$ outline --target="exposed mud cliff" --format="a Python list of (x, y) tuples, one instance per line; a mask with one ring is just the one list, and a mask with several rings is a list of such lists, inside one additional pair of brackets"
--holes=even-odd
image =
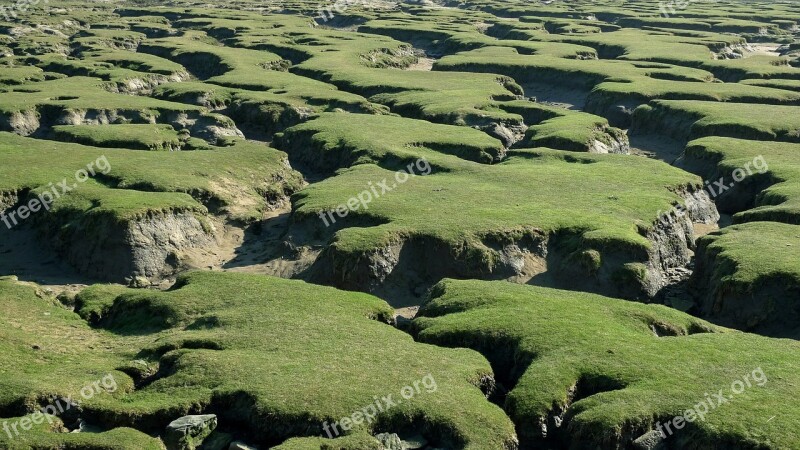
[(75, 218), (59, 229), (51, 225), (43, 227), (43, 232), (62, 256), (82, 273), (101, 279), (120, 282), (139, 277), (155, 280), (171, 275), (182, 266), (182, 257), (189, 251), (216, 246), (215, 228), (208, 217), (193, 211), (155, 212), (135, 219), (119, 221), (107, 216)]
[[(326, 247), (305, 275), (313, 281), (351, 290), (370, 292), (397, 302), (415, 302), (433, 285), (444, 278), (467, 278), (493, 280), (506, 279), (517, 282), (551, 285), (564, 288), (576, 288), (576, 282), (580, 289), (633, 299), (649, 299), (670, 282), (669, 270), (686, 266), (691, 261), (691, 251), (695, 248), (693, 223), (716, 223), (720, 216), (706, 192), (687, 189), (679, 193), (684, 199), (685, 207), (666, 212), (643, 234), (649, 242), (649, 250), (621, 243), (607, 245), (603, 248), (595, 248), (583, 243), (581, 235), (572, 232), (548, 233), (532, 228), (498, 231), (486, 234), (476, 241), (447, 242), (427, 236), (399, 235), (384, 246), (363, 251), (345, 251), (334, 242)], [(317, 236), (327, 231), (318, 231)]]

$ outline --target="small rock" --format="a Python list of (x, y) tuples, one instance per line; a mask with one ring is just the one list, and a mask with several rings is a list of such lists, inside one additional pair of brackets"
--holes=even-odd
[(146, 277), (138, 276), (132, 279), (129, 284), (129, 287), (134, 288), (146, 288), (151, 286), (152, 284), (149, 279), (146, 278)]
[(168, 450), (194, 450), (202, 444), (203, 440), (209, 436), (217, 426), (217, 416), (212, 414), (210, 415), (195, 415), (182, 417), (170, 423), (165, 430), (164, 441)]
[(382, 433), (375, 436), (378, 441), (380, 441), (384, 448), (384, 450), (405, 450), (405, 448), (402, 441), (398, 435), (393, 433)]
[(666, 450), (665, 438), (660, 431), (652, 430), (633, 441), (632, 445), (635, 450)]

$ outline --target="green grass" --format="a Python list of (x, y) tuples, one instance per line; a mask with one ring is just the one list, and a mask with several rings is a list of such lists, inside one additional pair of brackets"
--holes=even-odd
[(128, 345), (141, 347), (153, 362), (160, 362), (164, 374), (145, 387), (104, 399), (93, 405), (103, 422), (145, 424), (199, 409), (218, 412), (221, 422), (236, 420), (252, 432), (261, 443), (274, 445), (293, 436), (324, 436), (321, 424), (340, 420), (374, 401), (374, 396), (386, 396), (431, 373), (438, 386), (435, 393), (422, 392), (414, 398), (384, 412), (377, 423), (356, 427), (354, 434), (372, 433), (374, 427), (399, 430), (415, 422), (433, 442), (465, 449), (501, 448), (515, 440), (513, 428), (501, 410), (487, 401), (477, 386), (481, 377), (491, 373), (486, 360), (470, 350), (447, 350), (415, 343), (408, 335), (383, 323), (391, 318), (393, 312), (385, 303), (373, 297), (264, 276), (197, 272), (182, 276), (176, 288), (168, 292), (116, 290), (97, 285), (78, 296), (79, 313), (105, 310), (100, 325)]
[[(676, 433), (672, 442), (690, 442), (698, 446), (753, 446), (797, 448), (798, 417), (784, 399), (799, 395), (792, 358), (800, 349), (796, 342), (726, 331), (682, 313), (663, 307), (627, 303), (594, 295), (523, 286), (502, 282), (446, 281), (437, 286), (413, 326), (420, 341), (453, 347), (469, 347), (482, 352), (498, 371), (498, 375), (514, 382), (504, 407), (517, 425), (522, 441), (542, 439), (541, 423), (547, 424), (548, 434), (568, 446), (624, 448), (631, 440), (680, 414), (722, 389), (731, 401), (712, 410), (703, 421), (695, 421)], [(760, 367), (768, 380), (761, 388), (755, 383), (738, 395), (731, 394), (732, 383), (747, 376)], [(561, 430), (555, 429), (551, 414), (556, 415), (565, 408)], [(663, 337), (656, 336), (653, 326)]]
[(665, 134), (677, 139), (693, 139), (708, 136), (720, 136), (759, 140), (774, 140), (792, 142), (800, 142), (800, 107), (737, 103), (729, 103), (700, 101), (656, 100), (647, 105), (642, 105), (634, 111), (632, 128), (638, 131), (654, 131), (661, 134)]
[[(10, 127), (9, 122), (13, 124), (15, 116), (28, 111), (40, 117), (44, 114), (52, 120), (60, 116), (66, 117), (83, 115), (96, 112), (116, 112), (120, 121), (133, 121), (139, 123), (151, 123), (164, 120), (177, 114), (184, 113), (199, 115), (203, 112), (202, 108), (159, 100), (141, 96), (115, 94), (104, 89), (102, 80), (94, 78), (75, 76), (67, 78), (9, 87), (3, 92), (0, 101), (0, 113), (5, 117), (3, 128), (8, 132)], [(111, 114), (112, 120), (115, 114)]]
[[(296, 220), (305, 222), (325, 235), (320, 212), (329, 211), (384, 179), (394, 183), (394, 172), (418, 158), (425, 158), (434, 169), (432, 175), (415, 177), (370, 204), (367, 210), (352, 211), (340, 225), (346, 227), (337, 233), (328, 251), (342, 268), (349, 266), (342, 261), (362, 262), (378, 249), (408, 241), (433, 242), (451, 251), (448, 257), (472, 267), (471, 276), (489, 276), (501, 266), (499, 253), (490, 247), (489, 241), (511, 242), (524, 236), (566, 233), (575, 237), (575, 246), (566, 253), (596, 250), (613, 254), (619, 251), (628, 262), (646, 262), (650, 245), (644, 235), (649, 230), (660, 209), (666, 211), (681, 198), (672, 191), (698, 185), (698, 179), (668, 165), (643, 159), (611, 155), (590, 156), (544, 149), (513, 153), (519, 155), (496, 165), (477, 164), (451, 155), (462, 155), (466, 147), (460, 142), (473, 139), (456, 128), (430, 125), (423, 127), (415, 121), (381, 117), (332, 114), (288, 130), (282, 141), (284, 149), (295, 157), (310, 161), (315, 157), (332, 168), (353, 166), (298, 193), (293, 199)], [(452, 128), (455, 137), (449, 140), (444, 138)], [(608, 270), (624, 270), (612, 263)], [(413, 140), (412, 129), (421, 136)], [(307, 152), (294, 156), (294, 151)]]
[(169, 125), (127, 124), (99, 126), (57, 126), (53, 127), (57, 140), (80, 143), (86, 145), (101, 147), (138, 149), (155, 151), (178, 150), (186, 143), (180, 137), (179, 133)]
[(709, 47), (723, 47), (731, 44), (744, 42), (740, 37), (706, 33), (700, 33), (690, 38), (684, 35), (678, 35), (656, 31), (641, 30), (634, 28), (627, 28), (615, 32), (572, 36), (568, 35), (542, 36), (549, 41), (559, 41), (582, 45), (594, 48), (605, 58), (615, 58), (632, 61), (649, 61), (688, 66), (693, 67), (711, 60), (712, 56)]
[[(0, 438), (0, 445), (9, 450), (36, 450), (46, 448), (96, 450), (163, 450), (163, 444), (157, 439), (133, 429), (122, 427), (100, 433), (70, 433), (60, 429), (52, 429), (46, 420), (43, 425), (34, 425), (30, 431), (24, 432), (10, 440), (5, 433)], [(30, 417), (8, 418), (9, 424)], [(60, 424), (60, 420), (56, 418), (51, 418), (56, 428)]]
[(22, 65), (23, 66), (6, 66), (0, 67), (0, 85), (17, 85), (34, 81), (43, 81), (45, 76), (44, 72), (40, 68)]
[[(108, 351), (115, 339), (108, 335), (94, 331), (80, 317), (64, 308), (37, 287), (0, 279), (0, 350), (0, 410), (1, 422), (8, 422), (10, 426), (24, 415), (49, 404), (50, 396), (80, 398), (80, 389), (112, 373), (119, 390), (132, 389), (132, 383), (127, 376), (114, 368), (122, 365), (125, 359)], [(15, 450), (50, 448), (112, 450), (120, 449), (132, 450), (137, 449), (156, 450), (162, 448), (158, 441), (142, 433), (129, 429), (117, 428), (102, 434), (79, 433), (75, 434), (57, 432), (62, 426), (60, 419), (53, 419), (52, 427), (47, 421), (27, 432), (18, 427), (20, 434), (10, 439), (4, 430), (0, 435), (0, 447)], [(95, 398), (108, 394), (100, 393)]]
[(796, 80), (800, 79), (800, 69), (790, 66), (788, 59), (778, 57), (762, 55), (757, 55), (746, 58), (727, 60), (720, 60), (704, 63), (701, 67), (714, 73), (716, 77), (725, 81), (739, 81), (745, 79), (787, 79)]
[(50, 183), (56, 184), (65, 178), (72, 180), (76, 172), (105, 155), (112, 169), (104, 177), (114, 189), (98, 186), (71, 192), (82, 196), (81, 202), (90, 202), (104, 198), (115, 198), (112, 204), (120, 208), (119, 217), (129, 217), (139, 215), (159, 204), (158, 199), (162, 199), (164, 208), (169, 209), (176, 205), (190, 206), (194, 209), (201, 208), (201, 202), (217, 209), (217, 213), (241, 220), (251, 221), (262, 217), (269, 207), (265, 199), (274, 199), (298, 189), (301, 184), (300, 176), (286, 167), (284, 154), (260, 144), (238, 141), (229, 147), (216, 147), (212, 150), (183, 152), (134, 152), (123, 149), (101, 148), (19, 137), (11, 134), (2, 134), (0, 141), (0, 154), (6, 164), (0, 165), (0, 192), (23, 192), (45, 187)]
[(596, 115), (549, 106), (533, 102), (521, 100), (508, 102), (500, 105), (501, 109), (520, 114), (526, 123), (532, 126), (527, 129), (526, 138), (519, 146), (536, 147), (544, 147), (561, 150), (596, 152), (595, 146), (597, 142), (607, 145), (612, 145), (614, 140), (627, 143), (627, 138), (621, 130), (609, 126), (608, 120)]
[(650, 63), (646, 64), (617, 60), (584, 60), (566, 59), (557, 57), (519, 54), (516, 49), (508, 47), (486, 47), (479, 49), (444, 57), (434, 65), (435, 70), (450, 71), (487, 72), (510, 76), (520, 83), (529, 82), (544, 82), (586, 90), (590, 90), (600, 82), (614, 80), (631, 80), (645, 76), (658, 79), (666, 79), (682, 81), (708, 81), (712, 75), (702, 70), (672, 65)]
[[(198, 409), (215, 411), (224, 423), (238, 422), (257, 435), (260, 442), (274, 445), (293, 436), (324, 435), (321, 424), (340, 420), (374, 401), (374, 396), (399, 395), (400, 389), (431, 374), (436, 382), (436, 392), (423, 390), (412, 399), (379, 415), (380, 421), (353, 429), (354, 437), (342, 441), (363, 441), (374, 426), (398, 431), (416, 422), (433, 441), (468, 449), (499, 448), (516, 440), (513, 427), (501, 410), (487, 401), (477, 385), (492, 370), (482, 357), (468, 350), (449, 350), (415, 343), (408, 335), (380, 322), (390, 320), (393, 312), (385, 303), (370, 296), (261, 276), (199, 272), (181, 277), (178, 288), (163, 293), (94, 286), (81, 293), (77, 300), (79, 312), (87, 317), (100, 317), (103, 330), (92, 329), (76, 314), (57, 305), (45, 295), (37, 299), (36, 288), (0, 280), (0, 307), (3, 311), (2, 356), (4, 370), (0, 370), (0, 414), (8, 418), (31, 411), (38, 400), (47, 395), (75, 395), (82, 387), (113, 372), (118, 388), (115, 392), (96, 396), (83, 402), (84, 415), (93, 423), (115, 430), (107, 434), (58, 437), (43, 430), (32, 433), (17, 448), (37, 448), (45, 442), (88, 446), (79, 448), (135, 448), (132, 443), (151, 445), (140, 433), (116, 429), (125, 425), (158, 432), (171, 420)], [(116, 367), (134, 375), (134, 360), (145, 358), (150, 365), (172, 368), (145, 387), (134, 389), (133, 380)], [(112, 436), (119, 440), (109, 447)]]
[(501, 158), (505, 151), (499, 141), (479, 131), (448, 125), (432, 124), (424, 121), (390, 116), (379, 116), (356, 114), (327, 113), (314, 120), (290, 128), (276, 138), (276, 145), (289, 153), (291, 157), (313, 165), (321, 171), (329, 172), (354, 164), (384, 161), (398, 168), (405, 163), (413, 162), (420, 153), (438, 159), (443, 154), (449, 154), (467, 160), (488, 164)]
[(776, 89), (783, 89), (791, 91), (796, 91), (800, 89), (800, 80), (769, 79), (747, 79), (741, 81), (741, 84), (756, 86), (770, 87)]
[(741, 103), (774, 104), (788, 104), (795, 105), (800, 104), (800, 93), (766, 87), (748, 85), (736, 83), (708, 83), (662, 80), (645, 77), (638, 77), (637, 79), (624, 82), (605, 82), (596, 86), (590, 98), (590, 102), (595, 101), (607, 104), (631, 102), (642, 103), (657, 99), (672, 100), (696, 100)]
[(700, 239), (698, 243), (698, 262), (693, 282), (704, 293), (699, 302), (700, 312), (721, 322), (739, 328), (753, 330), (771, 335), (797, 337), (800, 332), (800, 309), (796, 300), (800, 292), (800, 226), (770, 222), (751, 222), (729, 227)]
[[(783, 278), (786, 287), (797, 289), (800, 284), (800, 248), (797, 244), (800, 237), (800, 227), (788, 224), (764, 222), (755, 222), (746, 224), (735, 225), (703, 238), (703, 249), (723, 261), (718, 262), (718, 267), (723, 271), (735, 269), (732, 273), (718, 273), (719, 281), (730, 285), (733, 290), (755, 291), (758, 285), (772, 278)], [(755, 247), (759, 252), (752, 252)]]
[[(724, 175), (727, 183), (733, 182), (732, 173), (738, 169), (745, 169), (749, 165), (752, 175), (738, 184), (734, 190), (724, 192), (717, 203), (730, 206), (736, 222), (771, 221), (800, 224), (800, 167), (797, 162), (797, 156), (800, 151), (800, 145), (789, 143), (745, 140), (717, 137), (709, 137), (692, 141), (687, 145), (684, 158), (688, 166), (708, 179), (715, 180)], [(754, 158), (762, 157), (769, 169), (761, 173), (753, 166)]]
[[(114, 268), (96, 248), (118, 234), (108, 224), (156, 223), (168, 213), (197, 218), (203, 228), (225, 221), (242, 225), (265, 219), (293, 193), (286, 250), (321, 252), (302, 279), (385, 295), (427, 287), (443, 278), (514, 279), (641, 299), (660, 270), (650, 237), (657, 217), (703, 183), (697, 176), (646, 158), (578, 153), (625, 143), (619, 107), (636, 109), (633, 131), (654, 132), (690, 142), (680, 163), (711, 181), (763, 156), (770, 168), (716, 199), (720, 209), (733, 214), (735, 225), (700, 239), (692, 287), (699, 295), (693, 311), (724, 324), (777, 336), (800, 337), (798, 246), (800, 221), (798, 75), (794, 54), (723, 60), (742, 52), (745, 42), (791, 42), (800, 9), (793, 3), (693, 2), (665, 19), (654, 1), (582, 0), (544, 4), (522, 0), (478, 0), (438, 7), (415, 4), (348, 5), (332, 22), (313, 24), (320, 4), (307, 0), (222, 2), (212, 8), (183, 0), (164, 5), (148, 0), (122, 4), (50, 0), (14, 23), (0, 23), (0, 130), (0, 158), (0, 204), (11, 209), (104, 155), (113, 169), (81, 185), (31, 222), (65, 246), (99, 254), (77, 264)], [(630, 440), (761, 366), (771, 379), (767, 387), (750, 389), (682, 432), (669, 447), (798, 448), (795, 366), (797, 343), (732, 332), (672, 310), (586, 294), (484, 281), (444, 281), (412, 327), (423, 343), (386, 324), (395, 311), (376, 297), (269, 277), (206, 272), (185, 274), (171, 291), (132, 290), (112, 285), (91, 286), (66, 309), (38, 287), (0, 280), (0, 422), (32, 412), (49, 395), (68, 395), (108, 373), (114, 373), (122, 389), (86, 403), (83, 417), (109, 431), (102, 433), (60, 433), (60, 422), (9, 442), (0, 430), (0, 448), (156, 449), (165, 424), (186, 413), (212, 412), (263, 448), (379, 450), (374, 434), (420, 429), (435, 447), (475, 450), (513, 448), (519, 434), (523, 447), (628, 448)], [(320, 428), (428, 374), (434, 374), (440, 389), (384, 414), (379, 422), (332, 441)], [(369, 189), (419, 158), (426, 158), (433, 173), (408, 180), (327, 228), (319, 216)], [(590, 97), (583, 113), (523, 99), (528, 82), (578, 90)], [(502, 409), (486, 399), (484, 391), (492, 369), (511, 394), (497, 393)], [(418, 59), (412, 45), (439, 59), (432, 71), (405, 70)], [(216, 139), (213, 126), (231, 133), (240, 128), (250, 140)], [(524, 137), (508, 150), (501, 125)], [(569, 405), (561, 428), (552, 417)], [(538, 442), (545, 423), (551, 441)], [(281, 152), (251, 139), (274, 142)]]
[(150, 40), (139, 47), (139, 51), (179, 62), (202, 79), (213, 78), (219, 82), (254, 79), (270, 77), (269, 68), (281, 68), (281, 57), (275, 54), (264, 51), (256, 51), (241, 49), (235, 49), (219, 45), (212, 45), (205, 34), (197, 32), (189, 32), (180, 37)]

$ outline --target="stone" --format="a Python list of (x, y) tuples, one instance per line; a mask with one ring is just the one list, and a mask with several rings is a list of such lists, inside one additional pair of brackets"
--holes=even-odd
[(405, 448), (402, 441), (398, 435), (393, 433), (382, 433), (375, 436), (378, 441), (382, 444), (385, 450), (405, 450)]
[(667, 449), (664, 437), (662, 433), (656, 430), (652, 430), (633, 441), (632, 446), (635, 450), (665, 450)]
[(129, 286), (129, 287), (134, 288), (146, 288), (151, 286), (152, 284), (148, 278), (141, 276), (136, 276), (130, 281)]
[(182, 417), (170, 423), (167, 427), (164, 434), (164, 441), (168, 450), (194, 450), (201, 445), (204, 440), (212, 433), (217, 426), (217, 416), (212, 414), (210, 415), (194, 415)]

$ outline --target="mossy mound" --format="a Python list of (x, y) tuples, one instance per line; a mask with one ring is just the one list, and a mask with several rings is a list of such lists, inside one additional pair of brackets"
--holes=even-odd
[(132, 125), (94, 126), (58, 126), (54, 127), (56, 138), (61, 141), (76, 142), (87, 145), (101, 147), (138, 149), (156, 151), (169, 151), (180, 150), (186, 143), (188, 136), (181, 140), (181, 135), (170, 125)]
[[(643, 159), (630, 159), (620, 155), (590, 155), (541, 149), (510, 152), (513, 157), (497, 165), (479, 164), (452, 156), (469, 155), (484, 136), (488, 145), (494, 140), (476, 132), (475, 140), (459, 129), (398, 118), (330, 114), (288, 130), (280, 143), (290, 154), (316, 149), (317, 162), (326, 163), (328, 176), (334, 168), (349, 167), (299, 193), (293, 198), (296, 227), (327, 241), (328, 246), (309, 273), (312, 279), (346, 288), (373, 291), (398, 276), (399, 292), (417, 292), (421, 285), (445, 276), (492, 278), (512, 277), (526, 271), (525, 255), (549, 260), (553, 275), (587, 271), (590, 289), (628, 290), (625, 295), (635, 297), (656, 288), (661, 265), (680, 264), (681, 254), (659, 249), (655, 235), (661, 233), (679, 249), (691, 245), (691, 223), (661, 230), (653, 226), (660, 211), (667, 211), (700, 185), (697, 179), (667, 165)], [(602, 264), (585, 267), (575, 262), (592, 249), (604, 254)], [(342, 215), (332, 213), (360, 194), (373, 200)], [(391, 171), (396, 170), (413, 173), (407, 177)], [(417, 274), (406, 279), (407, 269)], [(571, 205), (567, 215), (564, 204)]]
[[(483, 353), (492, 363), (499, 377), (511, 388), (503, 406), (515, 422), (523, 445), (561, 445), (571, 448), (628, 448), (634, 439), (679, 417), (689, 418), (687, 410), (702, 412), (701, 402), (706, 402), (706, 414), (682, 421), (679, 428), (660, 428), (668, 436), (665, 444), (671, 448), (794, 448), (799, 439), (796, 433), (800, 417), (795, 409), (786, 407), (785, 399), (798, 395), (792, 356), (800, 350), (797, 342), (726, 331), (682, 313), (660, 306), (640, 305), (592, 295), (498, 282), (448, 281), (438, 284), (412, 326), (420, 341), (453, 347), (470, 347)], [(785, 413), (775, 415), (777, 407)]]
[(633, 114), (632, 132), (640, 133), (653, 132), (686, 141), (707, 136), (720, 136), (754, 140), (794, 142), (800, 142), (800, 136), (797, 132), (800, 127), (800, 107), (737, 103), (698, 101), (656, 100), (636, 108)]
[(758, 221), (771, 221), (800, 225), (800, 169), (796, 160), (800, 145), (792, 143), (747, 140), (718, 137), (696, 139), (688, 144), (680, 161), (679, 165), (710, 180), (709, 189), (713, 190), (717, 204), (721, 211), (732, 214), (735, 223)]
[[(327, 436), (324, 427), (376, 403), (376, 397), (392, 395), (418, 380), (429, 377), (420, 392), (378, 412), (371, 421), (354, 425), (351, 432), (375, 432), (415, 428), (440, 445), (458, 448), (515, 448), (514, 430), (500, 409), (488, 402), (478, 387), (492, 372), (482, 357), (468, 350), (446, 350), (414, 343), (406, 334), (387, 325), (393, 312), (385, 303), (367, 295), (348, 293), (295, 281), (259, 276), (197, 272), (180, 277), (177, 286), (168, 292), (116, 291), (100, 286), (87, 289), (77, 297), (81, 315), (99, 317), (98, 324), (121, 338), (135, 334), (149, 360), (160, 366), (158, 373), (142, 387), (97, 405), (97, 420), (107, 424), (155, 425), (173, 416), (200, 410), (217, 414), (222, 422), (240, 423), (262, 443), (275, 444), (293, 436)], [(338, 435), (351, 434), (340, 426)]]
[(729, 326), (771, 335), (796, 337), (800, 335), (800, 270), (798, 263), (800, 250), (800, 226), (770, 222), (754, 222), (732, 226), (698, 240), (697, 263), (696, 272), (692, 281), (702, 294), (698, 302), (698, 312), (709, 318)]

